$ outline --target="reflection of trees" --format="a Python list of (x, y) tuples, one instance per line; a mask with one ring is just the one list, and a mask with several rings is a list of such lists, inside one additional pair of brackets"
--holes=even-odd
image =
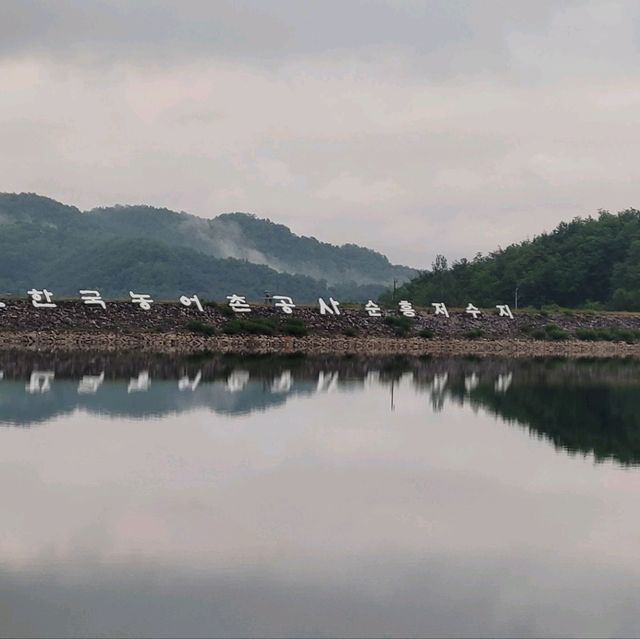
[(505, 420), (526, 425), (532, 433), (550, 440), (558, 447), (577, 453), (593, 453), (597, 460), (613, 458), (625, 464), (640, 464), (640, 394), (638, 386), (586, 385), (522, 385), (513, 387), (509, 392), (501, 394), (494, 392), (490, 387), (482, 386), (472, 392), (471, 397), (473, 401)]
[[(290, 397), (357, 388), (373, 384), (392, 389), (402, 384), (411, 384), (427, 398), (432, 410), (442, 410), (448, 402), (468, 405), (475, 410), (484, 409), (509, 422), (522, 424), (535, 434), (570, 452), (593, 453), (597, 460), (613, 458), (625, 464), (640, 463), (640, 362), (628, 360), (572, 361), (560, 359), (524, 360), (453, 358), (290, 356), (248, 356), (207, 354), (196, 357), (124, 354), (96, 355), (78, 354), (0, 353), (0, 368), (4, 373), (4, 381), (0, 382), (0, 422), (30, 425), (79, 408), (112, 416), (142, 418), (203, 408), (230, 415), (268, 409), (283, 404)], [(34, 371), (56, 371), (46, 392), (30, 394), (25, 390)], [(151, 382), (138, 392), (128, 392), (129, 385), (145, 370)], [(96, 383), (89, 389), (91, 378)]]

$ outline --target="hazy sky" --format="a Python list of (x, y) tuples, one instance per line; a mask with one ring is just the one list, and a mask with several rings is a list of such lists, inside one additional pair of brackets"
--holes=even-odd
[(531, 236), (575, 216), (640, 205), (640, 2), (455, 2), (338, 1), (184, 2), (41, 2), (0, 0), (0, 191), (34, 191), (86, 209), (99, 205), (146, 203), (211, 217), (227, 211), (248, 211), (291, 226), (294, 231), (337, 243), (356, 242), (381, 250), (396, 261), (426, 267), (439, 251), (454, 259)]

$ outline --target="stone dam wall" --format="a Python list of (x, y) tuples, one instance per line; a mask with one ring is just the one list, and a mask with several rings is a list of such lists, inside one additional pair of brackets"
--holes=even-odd
[[(388, 354), (453, 354), (526, 356), (537, 355), (567, 355), (581, 357), (640, 356), (640, 345), (636, 343), (579, 341), (575, 336), (576, 330), (587, 328), (625, 329), (640, 332), (640, 314), (624, 313), (517, 313), (513, 319), (497, 316), (494, 310), (485, 311), (480, 318), (474, 318), (460, 310), (451, 310), (449, 318), (434, 314), (432, 309), (417, 309), (417, 317), (411, 320), (409, 330), (400, 335), (389, 317), (401, 318), (395, 310), (383, 310), (384, 317), (370, 317), (363, 308), (343, 308), (339, 316), (321, 315), (316, 307), (297, 307), (292, 315), (286, 315), (279, 309), (263, 306), (252, 306), (252, 312), (239, 316), (226, 306), (205, 306), (203, 311), (176, 303), (155, 303), (146, 311), (129, 301), (108, 302), (106, 310), (77, 301), (58, 301), (56, 308), (34, 308), (29, 300), (3, 300), (6, 306), (0, 310), (0, 349), (105, 351), (132, 350), (167, 352), (213, 351), (226, 352), (276, 352)], [(225, 334), (231, 322), (238, 320), (267, 320), (274, 328), (274, 335)], [(565, 339), (555, 341), (536, 339), (535, 334), (543, 330), (553, 324), (567, 333)], [(287, 336), (286, 323), (293, 317), (304, 324), (306, 336)], [(194, 328), (193, 321), (207, 327), (205, 332)]]

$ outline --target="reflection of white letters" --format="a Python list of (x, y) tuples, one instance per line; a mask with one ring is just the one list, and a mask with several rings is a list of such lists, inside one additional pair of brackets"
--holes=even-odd
[(316, 392), (330, 392), (335, 391), (337, 387), (338, 377), (338, 371), (327, 373), (320, 371), (319, 373), (317, 387)]
[(131, 378), (128, 387), (128, 393), (137, 392), (144, 392), (148, 390), (151, 384), (148, 371), (144, 371), (139, 374), (137, 378)]
[(319, 298), (318, 300), (320, 308), (320, 314), (323, 315), (329, 314), (334, 315), (340, 315), (339, 303), (331, 297), (329, 298), (330, 306), (325, 302), (323, 298)]
[(49, 391), (51, 387), (51, 383), (56, 375), (53, 371), (35, 371), (31, 373), (29, 384), (26, 385), (26, 391), (33, 394), (40, 393), (45, 393)]
[(187, 374), (181, 378), (178, 383), (178, 387), (179, 391), (190, 390), (195, 391), (199, 384), (201, 380), (202, 374), (199, 370), (192, 382)]
[(510, 371), (508, 374), (502, 375), (503, 374), (498, 375), (497, 379), (494, 386), (495, 391), (504, 393), (508, 390), (512, 382), (513, 375)]
[(104, 379), (104, 371), (99, 376), (95, 376), (87, 375), (83, 376), (79, 384), (77, 392), (81, 394), (95, 394), (102, 383)]
[(479, 380), (478, 376), (475, 372), (469, 376), (466, 376), (464, 382), (466, 391), (469, 392), (475, 389), (479, 384)]
[(440, 374), (435, 374), (432, 384), (432, 388), (434, 393), (438, 394), (443, 392), (447, 384), (448, 380), (448, 373), (444, 372), (446, 373)]
[(378, 385), (380, 382), (380, 374), (378, 370), (373, 370), (367, 372), (365, 379), (365, 385)]
[(274, 380), (271, 385), (271, 393), (284, 393), (288, 392), (291, 388), (292, 384), (292, 379), (291, 372), (287, 370), (282, 373), (280, 377)]
[(248, 382), (250, 377), (249, 372), (242, 370), (234, 370), (229, 376), (227, 380), (226, 387), (229, 392), (239, 392), (245, 387)]

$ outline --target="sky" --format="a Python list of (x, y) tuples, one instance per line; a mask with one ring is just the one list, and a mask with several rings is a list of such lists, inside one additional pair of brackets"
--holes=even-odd
[(419, 1), (294, 0), (193, 2), (1, 0), (0, 13), (0, 192), (35, 192), (85, 209), (116, 204), (149, 204), (209, 217), (232, 211), (251, 212), (289, 226), (295, 232), (338, 244), (353, 242), (384, 252), (394, 261), (425, 269), (439, 252), (454, 260), (530, 238), (576, 216), (640, 206), (640, 4), (633, 2)]

